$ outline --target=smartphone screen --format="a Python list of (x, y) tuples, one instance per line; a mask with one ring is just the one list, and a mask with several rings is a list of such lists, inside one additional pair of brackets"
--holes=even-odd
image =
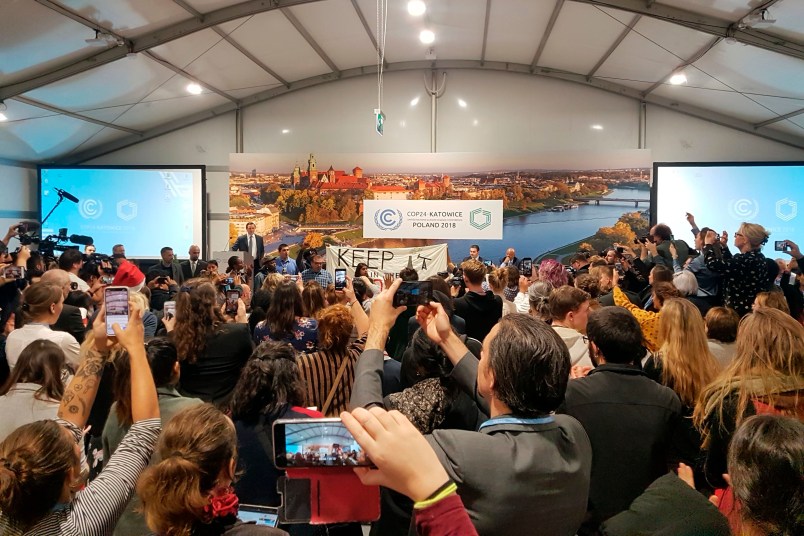
[(225, 310), (227, 314), (236, 314), (238, 310), (238, 301), (240, 297), (240, 292), (236, 290), (226, 290), (226, 305)]
[(334, 285), (336, 290), (343, 290), (346, 286), (346, 268), (336, 268), (335, 273), (335, 281)]
[(175, 317), (176, 305), (176, 301), (165, 301), (163, 307), (163, 314), (165, 318), (170, 318)]
[(106, 318), (106, 332), (108, 336), (113, 336), (114, 332), (112, 328), (113, 324), (117, 323), (121, 329), (126, 329), (129, 316), (129, 289), (126, 287), (107, 287), (104, 291), (105, 298)]
[(281, 469), (292, 467), (323, 467), (368, 466), (372, 465), (363, 450), (338, 418), (323, 418), (317, 419), (278, 420), (273, 424), (274, 454), (275, 465)]
[(253, 522), (260, 526), (276, 527), (278, 523), (278, 513), (277, 508), (256, 505), (240, 504), (238, 508), (238, 519), (243, 522)]
[(4, 279), (21, 279), (24, 275), (24, 268), (20, 266), (9, 266), (4, 269), (3, 274)]
[(782, 240), (784, 241), (775, 241), (775, 251), (785, 251), (786, 243), (786, 241)]
[(415, 306), (428, 304), (433, 299), (432, 288), (432, 282), (428, 281), (412, 281), (402, 283), (393, 298), (393, 304), (395, 307), (404, 306)]
[(532, 258), (523, 258), (521, 262), (521, 274), (529, 278), (532, 274)]
[(102, 276), (101, 279), (102, 284), (106, 285), (110, 285), (113, 283), (113, 279), (115, 279), (111, 276)]

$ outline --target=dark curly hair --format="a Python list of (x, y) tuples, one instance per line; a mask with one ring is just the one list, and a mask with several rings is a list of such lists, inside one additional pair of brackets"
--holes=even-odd
[(278, 414), (282, 408), (288, 405), (295, 405), (299, 406), (304, 404), (304, 390), (294, 350), (289, 344), (275, 341), (265, 341), (256, 348), (243, 368), (239, 379), (234, 389), (230, 405), (233, 420), (254, 421), (261, 415), (271, 415)]
[(207, 337), (218, 329), (225, 321), (217, 303), (217, 291), (215, 287), (208, 279), (200, 278), (195, 278), (184, 283), (176, 299), (176, 324), (172, 335), (175, 343), (179, 360), (194, 363), (206, 348)]

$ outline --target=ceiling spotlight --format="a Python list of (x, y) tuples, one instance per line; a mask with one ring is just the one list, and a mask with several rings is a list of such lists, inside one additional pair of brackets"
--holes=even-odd
[(777, 22), (776, 19), (771, 18), (769, 10), (765, 8), (761, 8), (752, 12), (747, 15), (738, 23), (738, 27), (742, 29), (747, 28), (768, 28)]
[(415, 107), (419, 102), (421, 97), (417, 96), (410, 101), (410, 105), (411, 107)]
[(435, 39), (435, 35), (433, 31), (429, 30), (422, 30), (419, 35), (420, 41), (424, 44), (429, 44), (433, 43)]
[(203, 90), (202, 86), (196, 83), (191, 83), (186, 86), (186, 90), (191, 94), (196, 95), (202, 94)]
[(473, 121), (473, 125), (476, 126), (478, 126), (479, 122), (478, 119), (474, 119)]
[(687, 83), (687, 78), (685, 74), (683, 73), (676, 73), (671, 76), (669, 80), (670, 84), (675, 85), (679, 85)]
[(591, 128), (595, 130), (603, 130), (603, 126), (598, 124), (593, 124), (595, 125), (591, 125)]
[(286, 128), (284, 130), (283, 128), (281, 132), (282, 134), (286, 134), (290, 133), (290, 130)]
[(422, 16), (426, 10), (426, 6), (424, 0), (410, 0), (407, 5), (408, 13), (412, 16)]
[(468, 105), (467, 102), (462, 99), (459, 98), (457, 101), (459, 106), (462, 108), (467, 108)]

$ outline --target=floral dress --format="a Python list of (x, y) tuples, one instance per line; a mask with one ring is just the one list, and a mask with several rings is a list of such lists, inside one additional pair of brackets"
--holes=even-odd
[(290, 343), (297, 351), (307, 353), (315, 352), (317, 349), (318, 324), (316, 319), (305, 317), (297, 317), (295, 324), (290, 333), (281, 339), (272, 336), (268, 323), (265, 321), (258, 323), (255, 328), (253, 337), (256, 344), (269, 340), (277, 340)]

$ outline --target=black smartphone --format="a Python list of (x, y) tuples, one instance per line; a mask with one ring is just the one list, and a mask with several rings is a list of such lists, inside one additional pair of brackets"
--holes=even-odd
[(161, 277), (157, 277), (156, 280), (158, 284), (166, 284), (168, 281), (168, 277), (166, 276), (159, 276)]
[(520, 266), (520, 272), (523, 276), (528, 277), (532, 277), (532, 258), (526, 257), (521, 260)]
[(275, 466), (280, 469), (296, 467), (317, 467), (372, 466), (369, 459), (339, 418), (316, 418), (312, 419), (280, 419), (273, 423), (273, 445)]
[(492, 267), (493, 265), (492, 261), (490, 260), (484, 260), (484, 264), (488, 267)]
[(335, 268), (335, 275), (334, 284), (335, 290), (343, 290), (346, 286), (346, 268)]
[(224, 279), (224, 284), (229, 285), (233, 285), (234, 281), (234, 278), (230, 277)]
[(783, 241), (775, 241), (775, 248), (774, 246), (775, 251), (787, 251), (787, 245), (785, 240), (781, 240)]
[(106, 313), (106, 330), (107, 336), (113, 336), (114, 334), (112, 327), (115, 323), (119, 325), (121, 329), (126, 329), (129, 316), (129, 291), (128, 287), (116, 286), (104, 288), (104, 298)]
[(18, 266), (7, 266), (3, 271), (3, 279), (20, 279), (24, 277), (25, 270), (24, 267)]
[(226, 291), (225, 313), (233, 315), (237, 313), (238, 309), (238, 301), (240, 297), (240, 291), (232, 289)]
[(237, 516), (239, 520), (245, 523), (253, 522), (259, 526), (277, 527), (278, 523), (278, 508), (258, 505), (239, 504)]
[(428, 281), (412, 281), (401, 283), (399, 288), (393, 296), (393, 307), (406, 306), (416, 306), (429, 304), (433, 299), (432, 282)]
[(616, 253), (620, 255), (622, 255), (624, 252), (624, 248), (622, 247), (616, 247)]

